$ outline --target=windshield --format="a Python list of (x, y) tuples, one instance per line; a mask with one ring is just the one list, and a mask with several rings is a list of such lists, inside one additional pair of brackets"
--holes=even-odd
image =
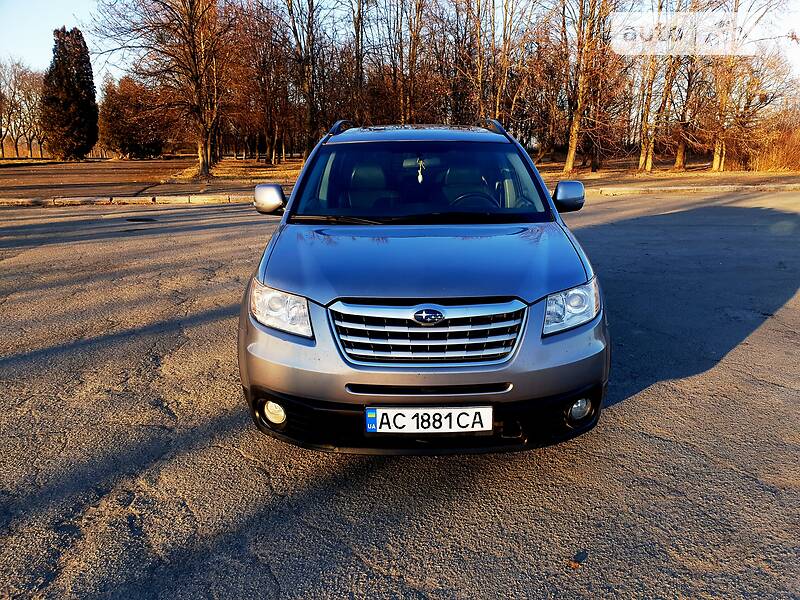
[(292, 209), (291, 219), (297, 221), (319, 220), (344, 223), (503, 222), (538, 222), (551, 220), (547, 202), (543, 199), (531, 174), (515, 146), (509, 143), (463, 142), (424, 142), (377, 142), (325, 145), (316, 155)]

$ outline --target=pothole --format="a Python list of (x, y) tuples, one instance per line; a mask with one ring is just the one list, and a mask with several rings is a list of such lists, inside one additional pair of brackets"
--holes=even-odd
[(155, 218), (151, 217), (129, 217), (131, 218), (126, 218), (126, 221), (131, 222), (139, 223), (148, 222), (155, 222), (156, 220)]

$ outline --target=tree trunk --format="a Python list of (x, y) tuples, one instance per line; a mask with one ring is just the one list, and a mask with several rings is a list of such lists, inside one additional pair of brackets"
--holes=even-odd
[(723, 161), (724, 147), (724, 143), (720, 137), (717, 137), (714, 146), (714, 153), (711, 171), (722, 171), (724, 167)]
[(569, 131), (568, 149), (563, 170), (565, 174), (573, 170), (581, 130), (582, 118), (587, 99), (589, 79), (589, 71), (593, 66), (596, 38), (597, 0), (590, 0), (585, 24), (581, 23), (582, 30), (578, 31), (578, 37), (581, 41), (578, 59), (577, 72), (578, 72), (575, 108)]
[[(650, 152), (652, 143), (651, 134), (649, 124), (650, 113), (649, 106), (644, 105), (641, 120), (640, 149), (640, 153), (638, 167), (640, 171), (644, 169), (647, 161), (647, 157)], [(649, 103), (649, 101), (646, 97), (644, 101)]]
[(275, 165), (277, 161), (277, 156), (278, 134), (278, 126), (276, 125), (273, 132), (273, 137), (271, 145), (271, 154), (270, 161), (272, 165)]
[(273, 154), (274, 150), (272, 142), (272, 137), (268, 129), (264, 131), (265, 150), (264, 161), (265, 165), (270, 163), (271, 155)]
[(19, 138), (17, 138), (13, 140), (14, 145), (15, 157), (18, 158), (20, 157), (19, 148)]
[(563, 169), (563, 173), (568, 173), (573, 170), (577, 149), (578, 139), (580, 131), (580, 114), (577, 110), (582, 109), (579, 102), (579, 106), (575, 113), (570, 129), (568, 149)]
[(653, 91), (653, 87), (657, 72), (656, 58), (654, 54), (650, 59), (643, 86), (642, 107), (641, 115), (640, 148), (640, 154), (638, 168), (640, 171), (644, 169), (646, 165), (648, 155), (651, 151), (651, 147), (653, 143), (653, 133), (650, 126), (651, 106)]
[(653, 127), (653, 131), (647, 149), (647, 155), (644, 167), (646, 172), (651, 172), (653, 167), (655, 142), (659, 137), (659, 131), (663, 127), (666, 120), (667, 111), (672, 92), (674, 82), (677, 75), (677, 71), (680, 63), (678, 57), (672, 57), (668, 65), (665, 75), (664, 87)]
[(654, 154), (655, 140), (651, 140), (648, 146), (647, 154), (644, 169), (648, 173), (652, 171), (653, 165)]
[(313, 76), (313, 72), (309, 65), (306, 70), (303, 86), (304, 97), (306, 104), (305, 119), (306, 141), (304, 151), (304, 157), (308, 155), (313, 149), (316, 142), (316, 117)]
[(552, 146), (552, 142), (548, 141), (541, 144), (540, 145), (534, 162), (538, 164), (543, 160), (545, 156), (549, 155), (552, 157), (553, 148)]
[(684, 128), (681, 126), (680, 138), (677, 149), (675, 161), (672, 169), (681, 171), (685, 170), (686, 148), (686, 143), (682, 129)]
[(213, 164), (213, 140), (214, 136), (213, 131), (209, 131), (205, 139), (204, 149), (206, 154), (206, 171), (205, 176), (209, 176), (210, 172), (211, 165)]
[(202, 177), (208, 176), (209, 172), (208, 155), (208, 150), (206, 146), (206, 137), (204, 136), (197, 142), (198, 154), (198, 175)]

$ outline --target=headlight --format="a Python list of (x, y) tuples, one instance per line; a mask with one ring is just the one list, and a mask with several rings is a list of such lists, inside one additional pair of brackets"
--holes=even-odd
[(305, 337), (313, 337), (307, 301), (305, 298), (279, 291), (263, 285), (254, 279), (251, 286), (250, 299), (250, 306), (251, 312), (255, 319), (263, 325)]
[(546, 301), (546, 311), (543, 332), (546, 335), (573, 328), (592, 320), (598, 313), (600, 309), (600, 296), (596, 278), (586, 284), (564, 291), (549, 295)]

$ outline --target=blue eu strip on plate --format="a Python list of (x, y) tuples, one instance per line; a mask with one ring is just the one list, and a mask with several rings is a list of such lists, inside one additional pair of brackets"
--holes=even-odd
[(366, 432), (377, 432), (377, 410), (373, 408), (368, 408), (366, 411)]

